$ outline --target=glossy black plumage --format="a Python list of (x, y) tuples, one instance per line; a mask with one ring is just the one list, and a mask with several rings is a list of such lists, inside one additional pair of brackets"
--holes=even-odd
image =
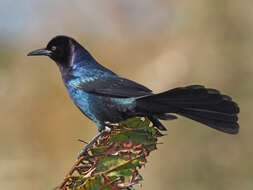
[(82, 83), (78, 86), (75, 86), (78, 88), (86, 92), (95, 94), (103, 96), (106, 96), (118, 98), (125, 98), (141, 96), (149, 95), (153, 92), (151, 90), (137, 83), (130, 80), (119, 77), (108, 77), (104, 78), (99, 78), (93, 81)]
[(53, 59), (59, 67), (61, 72), (63, 81), (72, 99), (81, 112), (91, 119), (96, 122), (99, 128), (103, 127), (107, 121), (112, 122), (118, 122), (125, 119), (138, 116), (146, 116), (161, 130), (167, 130), (158, 119), (167, 120), (177, 119), (177, 117), (170, 114), (175, 114), (186, 117), (199, 122), (215, 129), (232, 134), (238, 133), (239, 128), (237, 115), (239, 112), (239, 108), (235, 102), (228, 96), (222, 94), (218, 91), (214, 89), (208, 89), (203, 86), (195, 85), (177, 88), (157, 94), (153, 94), (151, 90), (133, 81), (120, 77), (108, 69), (99, 64), (90, 54), (90, 53), (72, 38), (65, 36), (57, 36), (50, 41), (46, 48), (37, 50), (30, 53), (27, 55), (46, 55)]

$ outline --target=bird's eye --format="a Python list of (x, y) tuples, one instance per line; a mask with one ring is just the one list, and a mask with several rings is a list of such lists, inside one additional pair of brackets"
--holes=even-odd
[(56, 46), (52, 46), (51, 49), (53, 51), (55, 51), (57, 49)]

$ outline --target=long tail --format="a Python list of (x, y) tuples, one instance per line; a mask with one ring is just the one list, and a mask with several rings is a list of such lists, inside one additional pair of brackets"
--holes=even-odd
[(177, 88), (161, 93), (138, 98), (137, 97), (136, 104), (136, 111), (147, 115), (156, 122), (158, 121), (160, 124), (159, 120), (154, 118), (155, 115), (157, 119), (158, 118), (166, 113), (174, 113), (191, 119), (197, 121), (217, 130), (222, 131), (226, 133), (234, 134), (238, 133), (239, 127), (237, 114), (239, 113), (239, 107), (230, 97), (226, 95), (222, 95), (218, 90), (212, 89), (208, 89), (203, 86), (197, 85), (190, 86)]

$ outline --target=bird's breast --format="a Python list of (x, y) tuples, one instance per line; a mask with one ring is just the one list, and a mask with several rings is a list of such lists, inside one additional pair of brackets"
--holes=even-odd
[(88, 116), (89, 114), (88, 115), (89, 109), (89, 96), (91, 95), (79, 89), (75, 88), (70, 85), (67, 84), (66, 86), (68, 90), (69, 94), (69, 95), (78, 108), (84, 113)]

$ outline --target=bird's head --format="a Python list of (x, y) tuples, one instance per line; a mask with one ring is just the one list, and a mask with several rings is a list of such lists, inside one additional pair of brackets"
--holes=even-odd
[(69, 68), (71, 67), (82, 59), (87, 59), (91, 58), (91, 55), (76, 41), (73, 38), (65, 36), (57, 36), (52, 39), (49, 42), (45, 48), (43, 48), (32, 51), (27, 54), (27, 56), (38, 56), (42, 55), (47, 56), (54, 60), (61, 68)]

